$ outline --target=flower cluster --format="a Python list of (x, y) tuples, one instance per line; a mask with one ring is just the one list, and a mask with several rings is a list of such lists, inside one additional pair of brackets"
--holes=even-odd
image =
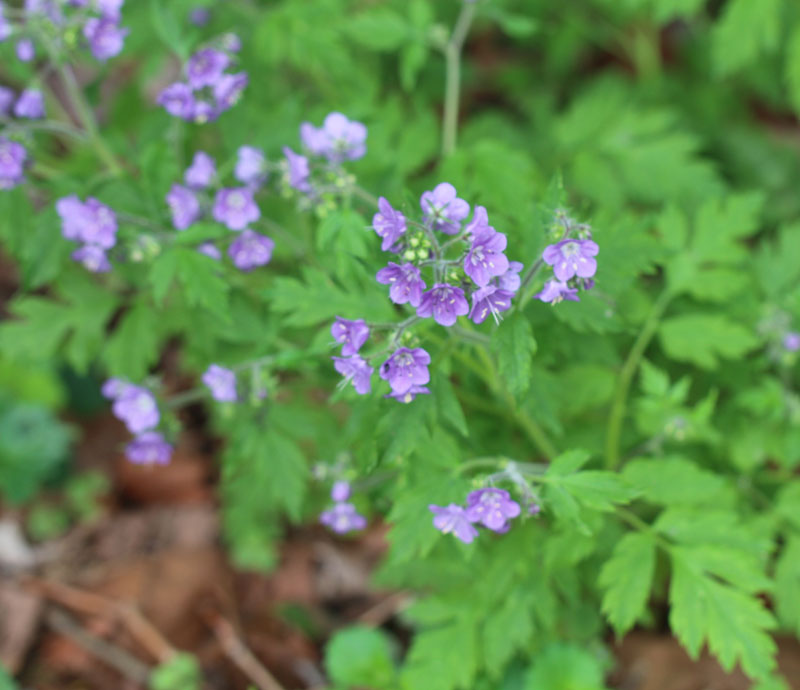
[(333, 506), (320, 514), (320, 522), (335, 532), (342, 534), (356, 530), (364, 529), (367, 524), (366, 518), (357, 512), (356, 507), (348, 501), (352, 489), (347, 481), (336, 481), (331, 490), (331, 498), (334, 502)]
[[(401, 338), (410, 336), (408, 330), (414, 323), (428, 318), (445, 327), (455, 326), (459, 317), (468, 317), (476, 324), (482, 324), (490, 313), (498, 323), (501, 313), (511, 308), (513, 298), (520, 286), (521, 263), (509, 260), (505, 254), (508, 238), (490, 225), (485, 207), (476, 207), (469, 222), (470, 205), (458, 196), (455, 187), (445, 181), (420, 197), (421, 221), (412, 221), (382, 197), (378, 200), (378, 209), (373, 218), (372, 228), (381, 239), (381, 250), (397, 254), (397, 261), (391, 261), (376, 274), (377, 283), (389, 286), (389, 299), (396, 305), (410, 305), (416, 314), (397, 326), (389, 345), (394, 353), (380, 365), (379, 376), (390, 384), (391, 391), (388, 396), (403, 402), (411, 402), (417, 394), (428, 393), (430, 355), (422, 348), (401, 346)], [(352, 353), (346, 362), (334, 357), (335, 367), (347, 380), (351, 380), (359, 393), (369, 393), (371, 370), (367, 359)], [(364, 345), (369, 332), (368, 328), (358, 346)]]
[(16, 186), (23, 180), (25, 167), (28, 157), (27, 151), (23, 145), (0, 135), (0, 189), (10, 189)]
[(553, 278), (545, 282), (544, 288), (535, 296), (542, 301), (554, 304), (564, 300), (579, 301), (578, 291), (591, 289), (594, 285), (593, 278), (597, 270), (597, 262), (595, 258), (599, 252), (599, 247), (591, 238), (591, 229), (589, 225), (575, 223), (562, 211), (557, 211), (554, 230), (560, 238), (557, 243), (546, 246), (542, 256), (542, 261), (553, 268)]
[(248, 82), (248, 75), (244, 72), (233, 73), (226, 71), (234, 63), (234, 55), (242, 47), (237, 37), (227, 36), (220, 46), (204, 48), (192, 55), (185, 66), (185, 80), (173, 83), (165, 88), (159, 95), (157, 101), (170, 115), (189, 121), (202, 124), (216, 120), (220, 114), (234, 106), (238, 101)]
[(788, 352), (797, 352), (800, 348), (800, 333), (792, 331), (785, 333), (782, 342), (783, 348)]
[(215, 364), (211, 364), (202, 376), (202, 381), (209, 389), (213, 398), (219, 402), (236, 402), (238, 399), (236, 387), (236, 375), (234, 371)]
[(0, 42), (18, 35), (15, 47), (17, 58), (25, 63), (34, 59), (36, 54), (36, 40), (43, 32), (43, 28), (37, 28), (38, 24), (45, 23), (51, 28), (46, 32), (52, 35), (52, 27), (60, 28), (59, 37), (65, 44), (74, 42), (72, 27), (78, 26), (92, 55), (98, 60), (105, 61), (119, 54), (124, 46), (124, 42), (129, 30), (121, 26), (121, 10), (125, 0), (69, 0), (65, 2), (61, 0), (24, 0), (24, 19), (18, 23), (12, 24), (5, 15), (3, 3), (0, 1)]
[[(265, 160), (258, 150), (251, 147), (242, 147), (239, 151), (239, 158), (234, 175), (245, 186), (237, 187), (222, 187), (219, 182), (213, 157), (202, 151), (196, 153), (190, 167), (185, 171), (183, 184), (173, 184), (166, 198), (171, 213), (173, 226), (178, 230), (185, 230), (207, 214), (239, 235), (229, 246), (228, 253), (235, 266), (242, 271), (249, 271), (270, 262), (275, 242), (270, 238), (254, 231), (248, 227), (262, 216), (254, 196), (261, 184), (266, 181)], [(201, 252), (214, 259), (222, 258), (214, 243), (208, 242), (198, 248)], [(261, 165), (257, 164), (256, 157), (261, 161)]]
[(112, 209), (90, 196), (84, 203), (76, 195), (60, 198), (56, 203), (56, 209), (61, 219), (62, 227), (62, 234), (66, 239), (81, 242), (82, 246), (71, 254), (72, 258), (81, 263), (90, 271), (97, 273), (111, 271), (111, 265), (105, 253), (116, 244), (117, 222), (116, 216)]
[(126, 457), (132, 462), (139, 464), (167, 464), (171, 459), (172, 447), (161, 433), (154, 430), (160, 422), (160, 414), (156, 400), (152, 393), (147, 389), (116, 378), (110, 378), (103, 384), (102, 393), (107, 398), (113, 400), (112, 410), (115, 416), (124, 422), (128, 429), (136, 437), (125, 448)]
[(299, 192), (305, 204), (319, 207), (331, 202), (331, 197), (342, 190), (351, 180), (341, 167), (344, 162), (362, 158), (366, 152), (367, 129), (362, 123), (350, 120), (341, 113), (333, 112), (326, 116), (322, 126), (318, 128), (308, 122), (300, 124), (300, 137), (304, 154), (297, 153), (287, 146), (283, 148), (284, 159), (282, 169), (284, 183), (289, 189)]
[(17, 118), (26, 119), (42, 119), (45, 115), (45, 107), (43, 94), (40, 90), (34, 89), (24, 89), (17, 98), (11, 89), (0, 86), (0, 117), (6, 117), (12, 114)]
[(520, 505), (511, 498), (507, 490), (491, 487), (471, 491), (467, 497), (466, 507), (451, 503), (444, 507), (431, 504), (428, 509), (434, 514), (433, 525), (444, 534), (451, 533), (462, 542), (471, 543), (479, 533), (474, 525), (479, 524), (497, 533), (506, 533), (510, 528), (510, 520), (519, 516), (521, 512)]

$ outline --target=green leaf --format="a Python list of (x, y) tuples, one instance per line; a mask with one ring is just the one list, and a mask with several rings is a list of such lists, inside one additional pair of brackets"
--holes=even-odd
[(466, 690), (471, 687), (476, 674), (479, 655), (478, 632), (475, 622), (469, 619), (461, 619), (431, 630), (420, 631), (413, 639), (401, 676), (401, 687), (405, 690), (452, 690), (459, 688)]
[(376, 7), (359, 14), (349, 20), (346, 25), (347, 34), (356, 42), (365, 47), (378, 51), (389, 51), (397, 49), (406, 42), (411, 34), (411, 28), (404, 17), (391, 9), (383, 7)]
[(482, 649), (485, 670), (489, 676), (496, 679), (500, 677), (507, 664), (518, 650), (527, 648), (534, 630), (534, 622), (529, 600), (530, 596), (526, 588), (519, 588), (510, 594), (485, 622), (482, 631)]
[(775, 572), (775, 595), (777, 614), (783, 626), (794, 634), (800, 637), (800, 538), (793, 534), (785, 544), (777, 561)]
[(601, 570), (598, 583), (605, 590), (602, 603), (602, 609), (618, 636), (628, 631), (645, 611), (652, 583), (655, 567), (656, 544), (650, 533), (642, 532), (628, 534), (619, 541), (610, 558)]
[(444, 375), (438, 375), (434, 377), (433, 387), (433, 392), (437, 402), (437, 409), (440, 415), (463, 436), (469, 436), (469, 430), (463, 410), (457, 397), (453, 386), (448, 377)]
[(535, 655), (525, 685), (525, 690), (605, 690), (603, 664), (587, 650), (576, 645), (555, 642), (549, 644)]
[(109, 338), (104, 353), (104, 359), (110, 375), (127, 378), (134, 381), (142, 380), (159, 355), (161, 316), (151, 305), (141, 300), (125, 313), (117, 327)]
[(381, 631), (363, 626), (355, 626), (336, 632), (325, 647), (325, 667), (331, 680), (338, 685), (349, 687), (353, 686), (374, 688), (378, 690), (392, 686), (395, 674), (389, 640)]
[(673, 317), (662, 322), (659, 331), (659, 337), (666, 352), (671, 358), (681, 361), (693, 363), (703, 368), (712, 369), (718, 366), (720, 357), (739, 358), (758, 345), (758, 340), (751, 331), (721, 314), (713, 313), (694, 313)]
[(150, 674), (149, 685), (151, 690), (200, 690), (203, 683), (202, 673), (198, 660), (190, 653), (179, 653), (160, 665)]
[(492, 339), (492, 348), (498, 357), (498, 368), (500, 376), (505, 380), (508, 390), (515, 395), (519, 395), (523, 393), (529, 388), (532, 363), (532, 358), (536, 351), (536, 344), (530, 324), (522, 313), (518, 311), (501, 323)]
[(712, 53), (715, 70), (720, 74), (727, 74), (752, 64), (761, 55), (776, 48), (780, 34), (781, 0), (729, 0), (724, 7), (722, 15), (712, 31)]
[(19, 690), (17, 685), (12, 678), (0, 663), (0, 690)]
[(574, 449), (561, 454), (551, 462), (547, 470), (547, 476), (558, 477), (562, 477), (581, 469), (589, 460), (591, 455), (588, 451), (581, 449)]
[(797, 24), (792, 31), (787, 44), (786, 55), (785, 74), (789, 98), (795, 113), (800, 114), (800, 24)]
[(672, 575), (669, 596), (671, 606), (670, 627), (693, 658), (697, 658), (704, 642), (719, 660), (724, 669), (731, 671), (737, 662), (752, 679), (767, 678), (775, 666), (776, 644), (768, 632), (775, 627), (775, 621), (760, 600), (706, 575), (692, 562), (691, 556), (675, 547), (672, 551)]
[(654, 503), (668, 505), (693, 504), (702, 504), (716, 501), (725, 485), (724, 480), (712, 472), (702, 469), (689, 460), (679, 456), (670, 456), (657, 459), (635, 459), (627, 463), (623, 471), (623, 476), (626, 481), (641, 492), (643, 498)]

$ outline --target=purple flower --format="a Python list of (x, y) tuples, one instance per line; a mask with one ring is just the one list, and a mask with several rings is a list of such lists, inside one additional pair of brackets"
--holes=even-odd
[(13, 33), (13, 29), (10, 23), (7, 19), (4, 14), (5, 6), (0, 2), (0, 42), (4, 41)]
[(546, 282), (542, 290), (534, 296), (544, 302), (556, 304), (563, 300), (580, 301), (577, 295), (577, 289), (569, 287), (568, 283), (557, 280), (551, 280)]
[(25, 163), (27, 159), (27, 152), (23, 145), (19, 143), (0, 136), (0, 189), (11, 189), (21, 182), (23, 178)]
[(372, 226), (375, 231), (382, 239), (381, 249), (384, 251), (390, 251), (397, 241), (406, 231), (406, 221), (404, 215), (400, 212), (395, 210), (384, 197), (380, 197), (378, 201), (379, 212), (374, 215)]
[(132, 385), (127, 382), (118, 378), (110, 378), (104, 382), (101, 388), (101, 392), (103, 396), (109, 399), (115, 399), (119, 397), (127, 386)]
[(379, 372), (380, 377), (388, 382), (393, 392), (402, 395), (410, 391), (415, 386), (423, 386), (429, 382), (430, 378), (428, 367), (431, 361), (430, 356), (423, 348), (410, 349), (402, 346), (390, 356), (381, 366)]
[(131, 384), (127, 384), (121, 388), (113, 404), (112, 409), (115, 416), (124, 422), (131, 433), (138, 434), (153, 428), (159, 423), (160, 415), (155, 398), (147, 389)]
[(177, 82), (166, 87), (159, 95), (156, 102), (163, 107), (170, 115), (187, 120), (193, 119), (195, 106), (195, 101), (193, 93), (190, 87), (186, 84), (181, 82)]
[(202, 254), (217, 261), (221, 259), (222, 255), (219, 249), (211, 242), (205, 242), (197, 247), (197, 251)]
[(197, 124), (204, 124), (216, 120), (216, 119), (221, 111), (213, 104), (205, 100), (198, 99), (194, 101), (194, 106), (192, 111), (191, 120)]
[(187, 186), (193, 189), (200, 189), (208, 187), (212, 182), (216, 174), (214, 158), (202, 151), (197, 151), (194, 156), (192, 163), (189, 168), (185, 171), (184, 177), (184, 181)]
[(345, 160), (356, 160), (364, 156), (366, 152), (366, 145), (367, 129), (362, 123), (350, 120), (341, 113), (333, 112), (326, 116), (322, 128), (327, 140), (323, 152), (330, 162), (339, 163)]
[(213, 398), (219, 402), (235, 402), (237, 399), (236, 384), (236, 376), (234, 371), (215, 364), (211, 364), (202, 376), (202, 381), (210, 390)]
[(472, 295), (472, 307), (469, 316), (476, 324), (482, 323), (490, 312), (492, 314), (496, 322), (499, 321), (498, 313), (506, 311), (510, 308), (514, 292), (499, 289), (493, 285), (489, 285), (475, 291)]
[(393, 398), (402, 403), (407, 404), (411, 402), (420, 394), (430, 394), (430, 390), (424, 386), (412, 386), (409, 390), (404, 393), (391, 392), (383, 397), (388, 398)]
[(336, 504), (331, 508), (323, 512), (320, 517), (320, 522), (339, 534), (343, 534), (350, 531), (364, 529), (367, 524), (366, 518), (358, 513), (353, 504), (340, 502)]
[(63, 16), (57, 0), (25, 0), (25, 12), (28, 14), (40, 14), (46, 17), (55, 24), (59, 25), (63, 23)]
[(371, 392), (371, 377), (374, 371), (363, 358), (357, 355), (346, 357), (332, 357), (336, 371), (344, 377), (344, 385), (348, 382), (352, 382), (357, 393), (362, 395)]
[(310, 153), (314, 155), (323, 155), (326, 149), (328, 138), (326, 134), (322, 128), (318, 128), (307, 122), (303, 122), (300, 126), (300, 138), (304, 148)]
[(473, 236), (472, 245), (465, 258), (463, 266), (466, 274), (480, 287), (486, 287), (492, 278), (505, 274), (509, 267), (509, 261), (503, 253), (507, 244), (507, 239), (505, 235), (490, 229)]
[(95, 0), (96, 2), (97, 8), (104, 17), (119, 19), (121, 14), (121, 9), (125, 0)]
[(35, 46), (32, 40), (28, 38), (24, 38), (17, 42), (15, 49), (18, 59), (23, 62), (29, 62), (35, 58)]
[(214, 97), (218, 106), (222, 111), (230, 108), (237, 103), (244, 89), (247, 85), (249, 80), (246, 73), (243, 72), (235, 74), (223, 74), (216, 82), (213, 86)]
[(234, 175), (236, 179), (245, 184), (259, 186), (264, 183), (267, 177), (266, 170), (266, 162), (264, 154), (260, 149), (249, 146), (241, 146), (237, 152), (237, 162), (235, 168)]
[(109, 249), (116, 244), (116, 233), (118, 228), (116, 216), (110, 208), (93, 197), (88, 197), (86, 202), (82, 202), (76, 195), (60, 198), (56, 203), (56, 209), (62, 221), (62, 234), (66, 239), (75, 240), (105, 249)]
[(474, 237), (487, 231), (494, 231), (493, 227), (488, 224), (488, 213), (484, 206), (476, 206), (474, 209), (473, 217), (469, 224), (466, 225), (465, 232), (470, 239), (474, 239)]
[(308, 179), (310, 175), (308, 160), (305, 156), (297, 154), (288, 147), (284, 147), (283, 152), (286, 158), (288, 178), (288, 182), (289, 186), (301, 192), (306, 193), (310, 192), (311, 188)]
[(421, 279), (419, 269), (410, 263), (399, 265), (390, 261), (386, 267), (378, 271), (376, 278), (377, 282), (390, 285), (389, 295), (392, 302), (396, 304), (408, 303), (414, 307), (419, 306), (422, 299), (422, 294), (426, 287), (425, 282)]
[(6, 87), (0, 86), (0, 116), (7, 116), (16, 97), (14, 91), (11, 89)]
[(209, 22), (211, 15), (210, 11), (204, 7), (197, 7), (192, 9), (189, 16), (190, 22), (194, 25), (200, 27), (205, 26)]
[(83, 29), (83, 33), (88, 42), (92, 55), (98, 60), (103, 61), (118, 55), (123, 49), (125, 39), (130, 29), (120, 27), (116, 18), (105, 16), (100, 18), (91, 18), (86, 21)]
[(226, 225), (229, 229), (237, 231), (245, 229), (250, 223), (259, 219), (261, 214), (259, 208), (253, 198), (253, 191), (248, 188), (224, 188), (217, 192), (213, 209), (213, 216), (217, 221)]
[(274, 241), (270, 238), (246, 228), (230, 245), (228, 253), (236, 267), (243, 271), (249, 271), (269, 263), (274, 249)]
[(335, 482), (332, 487), (330, 495), (332, 499), (337, 502), (343, 502), (348, 500), (351, 494), (351, 490), (349, 482), (340, 480)]
[(790, 352), (795, 352), (800, 350), (800, 333), (796, 332), (787, 332), (783, 339), (783, 345), (784, 349)]
[(494, 531), (500, 531), (505, 529), (509, 519), (519, 516), (521, 511), (519, 504), (511, 499), (508, 491), (495, 488), (485, 488), (470, 492), (467, 498), (467, 507), (465, 513), (468, 520), (473, 523), (478, 522)]
[(82, 264), (88, 270), (93, 273), (104, 273), (110, 271), (112, 267), (107, 257), (104, 249), (100, 246), (87, 244), (74, 251), (71, 255), (72, 259)]
[(442, 283), (437, 283), (422, 295), (422, 299), (417, 309), (417, 315), (424, 318), (432, 316), (437, 323), (444, 326), (451, 326), (456, 323), (457, 317), (469, 314), (469, 305), (461, 288)]
[(427, 191), (422, 194), (420, 201), (424, 220), (430, 224), (432, 228), (439, 230), (447, 234), (453, 235), (459, 232), (462, 222), (469, 214), (469, 204), (456, 196), (457, 192), (453, 185), (448, 183), (440, 183), (431, 191)]
[(478, 531), (467, 518), (463, 507), (452, 503), (445, 507), (441, 507), (433, 504), (429, 505), (429, 510), (434, 514), (433, 525), (444, 534), (451, 533), (462, 542), (469, 544), (478, 536)]
[(215, 86), (230, 63), (230, 58), (226, 53), (210, 48), (205, 48), (192, 55), (187, 64), (186, 71), (188, 83), (194, 89), (200, 89), (207, 86)]
[(241, 39), (236, 34), (230, 33), (225, 33), (221, 39), (221, 43), (224, 49), (232, 53), (237, 53), (241, 50), (242, 44)]
[(518, 291), (521, 284), (521, 280), (519, 274), (523, 268), (523, 264), (515, 261), (510, 261), (508, 270), (497, 278), (497, 285), (499, 289), (514, 293)]
[(555, 277), (561, 281), (566, 281), (576, 276), (583, 278), (590, 278), (595, 275), (597, 268), (597, 263), (594, 257), (600, 252), (597, 244), (591, 240), (566, 239), (545, 248), (543, 258), (546, 264), (553, 266)]
[(140, 434), (125, 447), (125, 456), (132, 462), (137, 464), (154, 465), (167, 465), (170, 461), (173, 449), (171, 445), (166, 441), (161, 433), (153, 431), (149, 431)]
[(169, 206), (174, 227), (178, 230), (184, 230), (191, 226), (200, 216), (200, 205), (199, 201), (191, 189), (174, 183), (166, 197), (166, 201)]
[(43, 118), (45, 114), (43, 94), (39, 91), (34, 89), (25, 89), (20, 95), (14, 107), (14, 115), (21, 118), (36, 119)]
[(331, 333), (335, 341), (343, 345), (341, 353), (343, 357), (347, 357), (357, 354), (360, 349), (369, 337), (370, 330), (363, 319), (355, 320), (347, 320), (337, 316), (335, 321), (331, 328)]

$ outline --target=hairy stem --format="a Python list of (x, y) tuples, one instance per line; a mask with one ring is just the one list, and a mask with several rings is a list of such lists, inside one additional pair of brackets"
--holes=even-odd
[(616, 389), (609, 416), (606, 440), (606, 468), (612, 470), (617, 469), (620, 463), (620, 440), (626, 409), (627, 397), (631, 382), (638, 368), (645, 351), (656, 331), (662, 316), (672, 298), (672, 293), (668, 290), (664, 290), (655, 302), (625, 361), (618, 377)]
[(475, 13), (475, 6), (471, 3), (464, 3), (450, 38), (444, 50), (446, 63), (446, 75), (442, 143), (442, 158), (450, 155), (456, 148), (458, 117), (461, 81), (461, 56), (464, 43)]

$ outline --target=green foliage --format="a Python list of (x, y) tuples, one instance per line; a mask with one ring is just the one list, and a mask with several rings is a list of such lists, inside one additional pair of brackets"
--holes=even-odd
[(199, 690), (203, 685), (202, 673), (199, 663), (193, 655), (186, 653), (179, 653), (157, 667), (151, 674), (149, 681), (150, 690)]
[(384, 634), (375, 629), (355, 626), (338, 632), (329, 641), (325, 650), (325, 667), (330, 678), (339, 687), (345, 688), (354, 687), (367, 687), (380, 690), (394, 687), (395, 670), (392, 658), (390, 642)]
[(497, 356), (499, 374), (503, 378), (508, 389), (512, 394), (519, 395), (525, 392), (530, 384), (532, 358), (536, 351), (536, 345), (530, 323), (518, 312), (503, 321), (503, 329), (498, 329), (496, 336), (491, 343)]

